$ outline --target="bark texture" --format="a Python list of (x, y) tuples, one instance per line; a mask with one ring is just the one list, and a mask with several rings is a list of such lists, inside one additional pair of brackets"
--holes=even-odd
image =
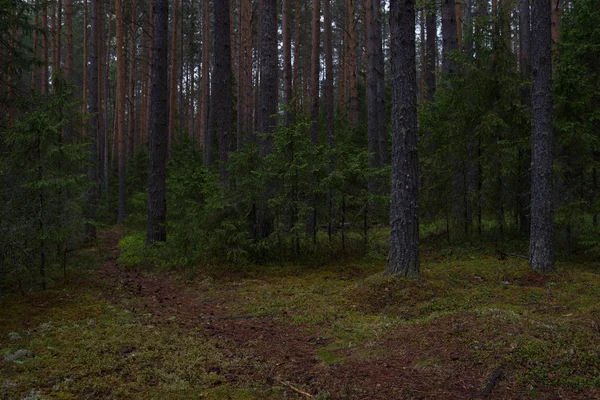
[(313, 144), (318, 145), (319, 123), (319, 86), (320, 64), (320, 0), (313, 0), (312, 17), (312, 40), (311, 63), (310, 97), (311, 101), (310, 115), (312, 123), (310, 129), (310, 134)]
[[(273, 132), (276, 125), (276, 120), (274, 116), (277, 112), (278, 96), (277, 98), (278, 78), (277, 70), (278, 66), (277, 35), (277, 0), (262, 0), (262, 28), (260, 77), (259, 100), (259, 114), (257, 120), (257, 130), (262, 133), (269, 134)], [(261, 141), (260, 153), (262, 157), (266, 156), (270, 151), (271, 145), (271, 139), (265, 136)]]
[[(226, 165), (228, 158), (228, 153), (234, 149), (232, 111), (232, 78), (231, 55), (230, 24), (230, 18), (229, 1), (216, 1), (214, 4), (215, 22), (214, 33), (214, 58), (215, 64), (212, 76), (211, 102), (214, 106), (214, 116), (213, 121), (216, 128), (219, 156), (219, 172), (220, 180), (223, 185), (227, 180), (227, 172)], [(213, 130), (213, 125), (208, 128)]]
[(434, 4), (427, 12), (426, 21), (426, 52), (425, 75), (425, 82), (427, 93), (426, 100), (430, 102), (434, 101), (436, 86), (435, 69), (436, 71), (436, 57), (437, 51), (436, 47), (437, 27), (436, 8)]
[(117, 128), (115, 137), (118, 143), (118, 208), (118, 223), (123, 223), (126, 213), (126, 169), (125, 124), (126, 81), (125, 32), (124, 7), (123, 0), (116, 0), (115, 6), (116, 10), (116, 35), (117, 57), (117, 106), (116, 115), (117, 119), (116, 124)]
[(553, 245), (553, 215), (552, 192), (553, 170), (552, 141), (552, 68), (551, 45), (552, 45), (550, 0), (533, 0), (532, 5), (532, 184), (530, 248), (529, 261), (534, 271), (542, 273), (550, 273), (555, 271)]
[(458, 48), (458, 46), (456, 12), (456, 4), (455, 0), (443, 0), (442, 27), (443, 52), (442, 57), (442, 74), (451, 74), (455, 72), (455, 64), (452, 60), (450, 53)]
[[(98, 176), (98, 157), (96, 141), (98, 130), (98, 45), (99, 35), (98, 7), (99, 0), (91, 0), (91, 29), (88, 66), (89, 70), (88, 103), (88, 112), (90, 116), (89, 125), (87, 131), (87, 136), (90, 141), (88, 147), (89, 156), (88, 177), (91, 184), (88, 190), (87, 201), (87, 215), (88, 221), (93, 221), (96, 216), (96, 211), (98, 187), (97, 188)], [(89, 237), (96, 237), (96, 229), (94, 223), (88, 222), (86, 225), (86, 232)], [(46, 44), (48, 39), (45, 39)]]
[(150, 137), (148, 200), (148, 214), (146, 244), (166, 240), (166, 215), (167, 211), (166, 196), (166, 166), (168, 139), (168, 73), (167, 68), (168, 36), (168, 0), (153, 0), (153, 13), (152, 78), (151, 100)]
[(415, 0), (390, 0), (390, 7), (392, 86), (392, 194), (390, 218), (391, 230), (389, 253), (386, 274), (418, 279), (420, 275), (419, 244), (419, 225), (417, 199), (418, 189), (417, 115), (417, 89), (415, 59)]

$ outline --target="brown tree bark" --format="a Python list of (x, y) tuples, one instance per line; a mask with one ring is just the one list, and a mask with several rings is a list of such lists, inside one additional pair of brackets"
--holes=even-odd
[[(82, 111), (86, 112), (88, 105), (88, 68), (86, 67), (88, 62), (89, 41), (88, 34), (88, 0), (83, 0), (84, 7), (83, 22), (83, 66), (84, 64), (83, 73), (83, 85), (82, 96), (83, 102)], [(82, 138), (85, 138), (87, 135), (87, 128), (86, 124), (83, 124), (82, 131)]]
[[(38, 35), (38, 31), (40, 27), (39, 4), (39, 0), (35, 0), (35, 17), (34, 23), (35, 29), (33, 35), (33, 58), (36, 59), (38, 58), (39, 41)], [(33, 64), (32, 69), (31, 82), (30, 89), (32, 93), (37, 92), (38, 88), (38, 66)]]
[(456, 11), (456, 7), (455, 0), (444, 0), (442, 14), (442, 37), (443, 41), (442, 66), (442, 73), (445, 75), (456, 73), (455, 64), (451, 58), (450, 53), (458, 48), (457, 30)]
[(133, 158), (137, 142), (137, 136), (136, 132), (137, 128), (136, 115), (136, 100), (135, 91), (137, 75), (136, 71), (137, 67), (137, 0), (130, 0), (129, 42), (129, 69), (128, 102), (128, 108), (129, 112), (128, 117), (128, 157)]
[(153, 0), (153, 13), (152, 76), (150, 138), (148, 198), (148, 211), (146, 241), (147, 245), (155, 241), (166, 241), (166, 218), (167, 214), (166, 191), (166, 166), (168, 142), (168, 120), (169, 116), (168, 91), (168, 0)]
[(118, 162), (118, 214), (117, 223), (123, 223), (126, 215), (126, 123), (125, 119), (126, 115), (126, 76), (125, 33), (124, 0), (116, 0), (115, 4), (116, 22), (117, 81), (116, 96), (117, 100), (115, 137), (118, 144), (117, 154)]
[(214, 57), (215, 67), (212, 76), (212, 86), (211, 91), (214, 116), (213, 121), (215, 126), (209, 126), (209, 132), (215, 129), (218, 143), (219, 159), (219, 173), (221, 184), (226, 184), (228, 180), (227, 164), (229, 153), (234, 150), (232, 110), (232, 83), (230, 27), (229, 8), (229, 1), (218, 1), (214, 3), (215, 22), (214, 35)]
[(86, 234), (91, 238), (96, 238), (96, 230), (95, 226), (92, 222), (96, 217), (96, 211), (98, 188), (98, 155), (96, 143), (98, 128), (98, 53), (99, 31), (99, 4), (100, 0), (92, 0), (91, 4), (92, 8), (91, 13), (91, 31), (88, 67), (89, 69), (89, 83), (88, 90), (89, 94), (88, 101), (89, 124), (87, 132), (89, 142), (88, 149), (89, 154), (88, 179), (90, 183), (87, 196), (87, 213)]
[(237, 133), (238, 139), (238, 149), (240, 149), (244, 142), (248, 142), (252, 134), (252, 110), (251, 106), (252, 90), (252, 4), (251, 0), (240, 0), (240, 45), (238, 67), (238, 129)]
[[(292, 86), (292, 72), (291, 49), (291, 17), (290, 0), (283, 0), (282, 9), (282, 21), (283, 41), (282, 45), (283, 49), (283, 84), (284, 88), (283, 95), (283, 101), (285, 107), (290, 107), (293, 95)], [(289, 109), (285, 111), (284, 118), (284, 123), (289, 124), (290, 120), (290, 112)]]
[(333, 57), (332, 19), (331, 0), (324, 0), (324, 37), (325, 59), (325, 66), (326, 70), (325, 83), (326, 113), (326, 120), (327, 142), (329, 146), (332, 146), (334, 141), (334, 82)]
[(199, 126), (201, 130), (202, 144), (204, 148), (204, 162), (207, 166), (212, 163), (212, 141), (208, 125), (210, 100), (210, 82), (209, 78), (210, 74), (210, 45), (211, 41), (210, 34), (210, 11), (208, 1), (202, 1), (203, 22), (202, 45), (202, 88), (199, 92), (200, 97), (199, 102), (201, 108)]
[(355, 9), (355, 0), (346, 0), (346, 29), (348, 37), (348, 53), (346, 74), (348, 82), (348, 113), (350, 122), (352, 127), (357, 128), (359, 120), (358, 115), (359, 108), (358, 101), (358, 90), (356, 72), (357, 74), (356, 47), (356, 32)]
[(50, 60), (49, 57), (49, 52), (48, 31), (47, 33), (48, 25), (48, 9), (46, 5), (42, 9), (41, 26), (45, 31), (42, 35), (42, 54), (43, 64), (41, 68), (41, 91), (42, 95), (48, 95), (49, 83), (48, 78), (49, 69), (48, 69)]
[(176, 131), (177, 97), (178, 60), (178, 40), (179, 18), (179, 0), (174, 0), (173, 7), (173, 24), (172, 35), (171, 50), (170, 65), (169, 112), (169, 151), (171, 150)]
[(311, 101), (310, 115), (312, 123), (311, 122), (310, 133), (311, 139), (314, 145), (318, 145), (319, 123), (319, 86), (320, 64), (320, 0), (312, 0), (312, 38), (311, 61), (310, 97)]

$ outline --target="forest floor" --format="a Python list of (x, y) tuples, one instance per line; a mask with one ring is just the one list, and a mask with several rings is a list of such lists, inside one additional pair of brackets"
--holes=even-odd
[(541, 276), (531, 273), (524, 259), (499, 260), (493, 253), (423, 248), (422, 279), (417, 282), (382, 277), (384, 261), (366, 260), (318, 266), (283, 265), (200, 268), (192, 274), (125, 268), (118, 264), (119, 231), (104, 231), (97, 247), (80, 252), (74, 260), (88, 266), (87, 273), (73, 276), (68, 283), (54, 285), (48, 290), (0, 299), (0, 397), (4, 399), (109, 399), (302, 399), (600, 399), (600, 266), (596, 264), (561, 264), (556, 275)]

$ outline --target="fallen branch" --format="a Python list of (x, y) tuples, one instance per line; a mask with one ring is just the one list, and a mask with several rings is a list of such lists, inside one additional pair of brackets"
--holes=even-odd
[(528, 261), (528, 257), (523, 255), (513, 253), (505, 252), (500, 250), (496, 250), (496, 251), (500, 256), (501, 260), (505, 260), (508, 257), (513, 257), (527, 259)]
[(504, 366), (502, 365), (496, 369), (490, 378), (490, 379), (482, 394), (482, 398), (485, 399), (490, 395), (495, 386), (497, 382), (501, 377), (503, 373)]
[(303, 395), (309, 398), (314, 398), (314, 396), (307, 392), (301, 390), (295, 387), (289, 383), (281, 380), (278, 380), (279, 383), (298, 393)]
[(222, 316), (203, 316), (199, 318), (202, 320), (234, 320), (255, 319), (270, 317), (273, 317), (273, 314), (265, 314), (263, 315), (244, 315)]

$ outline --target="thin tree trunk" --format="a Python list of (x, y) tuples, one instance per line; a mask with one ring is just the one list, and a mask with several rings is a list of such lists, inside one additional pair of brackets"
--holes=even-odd
[(42, 15), (41, 20), (42, 28), (44, 31), (42, 35), (42, 52), (43, 64), (41, 68), (41, 91), (42, 95), (47, 95), (49, 87), (48, 75), (49, 71), (48, 69), (49, 65), (49, 54), (48, 31), (47, 33), (48, 25), (48, 9), (46, 5), (42, 9)]
[(98, 56), (99, 28), (99, 19), (98, 17), (100, 0), (92, 0), (91, 21), (91, 32), (88, 68), (89, 66), (89, 85), (88, 89), (89, 95), (88, 100), (89, 126), (87, 132), (89, 142), (88, 149), (89, 154), (88, 177), (90, 184), (87, 197), (87, 215), (86, 232), (89, 238), (96, 238), (96, 228), (92, 221), (95, 221), (98, 187), (98, 176), (97, 172), (98, 158), (96, 142), (98, 129)]
[[(40, 28), (39, 3), (39, 0), (36, 0), (34, 8), (35, 12), (35, 18), (34, 23), (35, 29), (33, 33), (33, 58), (38, 59), (39, 38), (38, 31)], [(39, 70), (37, 65), (32, 65), (31, 86), (30, 88), (32, 93), (37, 92), (38, 88), (38, 70)], [(0, 59), (1, 57), (1, 51), (0, 53)]]
[(391, 231), (388, 262), (386, 273), (414, 279), (418, 279), (420, 275), (419, 244), (419, 226), (417, 200), (418, 184), (417, 119), (417, 90), (415, 60), (415, 0), (390, 0), (390, 8), (392, 83), (392, 195), (390, 219), (391, 223)]
[[(530, 61), (531, 47), (530, 9), (529, 0), (520, 0), (519, 17), (519, 52), (522, 84), (521, 89), (521, 102), (526, 108), (531, 108), (531, 91), (530, 87), (531, 69), (531, 63)], [(525, 234), (529, 234), (530, 218), (530, 209), (531, 189), (530, 170), (531, 160), (528, 154), (521, 150), (519, 152), (520, 186), (518, 196), (518, 201), (520, 229), (521, 233)]]
[(168, 91), (168, 72), (167, 68), (168, 60), (168, 0), (153, 0), (153, 49), (151, 105), (149, 172), (148, 197), (148, 210), (146, 243), (149, 244), (155, 241), (166, 241), (166, 216), (167, 212), (166, 193), (166, 165), (168, 141), (169, 118)]
[(534, 271), (542, 273), (555, 272), (553, 245), (553, 211), (552, 192), (553, 170), (552, 139), (553, 120), (552, 115), (552, 69), (551, 46), (552, 41), (551, 22), (551, 10), (549, 6), (549, 0), (533, 0), (532, 7), (532, 114), (532, 189), (530, 250), (529, 261)]
[(168, 151), (170, 152), (172, 148), (172, 144), (175, 136), (177, 105), (177, 87), (178, 65), (178, 59), (177, 55), (178, 47), (178, 37), (179, 15), (179, 0), (174, 0), (173, 9), (173, 23), (170, 64), (170, 83), (169, 94), (170, 98), (169, 103), (169, 139)]
[(201, 105), (201, 118), (200, 125), (202, 132), (204, 151), (204, 164), (208, 165), (212, 164), (213, 154), (212, 132), (209, 128), (208, 124), (210, 108), (210, 82), (209, 78), (210, 74), (210, 14), (209, 2), (204, 0), (202, 4), (203, 10), (203, 24), (202, 47), (202, 86), (200, 103)]
[(137, 67), (137, 0), (130, 0), (130, 14), (129, 37), (129, 67), (128, 104), (129, 114), (128, 122), (129, 124), (128, 129), (129, 133), (128, 138), (128, 155), (132, 160), (135, 150), (137, 137), (136, 132), (137, 128), (136, 117), (136, 104), (135, 87), (137, 75), (136, 71)]
[[(290, 124), (290, 114), (289, 107), (290, 107), (293, 95), (292, 88), (292, 72), (291, 49), (291, 17), (290, 0), (283, 0), (282, 10), (283, 52), (283, 74), (284, 96), (283, 100), (284, 106), (288, 107), (285, 112), (284, 119), (285, 124)], [(327, 26), (327, 22), (325, 22), (325, 26)]]
[[(368, 139), (369, 167), (375, 169), (379, 167), (379, 131), (380, 127), (378, 119), (379, 116), (377, 104), (378, 98), (378, 87), (376, 65), (376, 51), (375, 38), (377, 27), (373, 0), (366, 0), (365, 9), (367, 36), (367, 62), (368, 66), (367, 73), (367, 93)], [(378, 186), (375, 178), (371, 176), (368, 183), (368, 190), (371, 195), (375, 194)]]
[(449, 75), (455, 73), (455, 64), (450, 55), (450, 53), (459, 48), (458, 47), (456, 12), (456, 7), (455, 0), (444, 0), (443, 4), (442, 23), (443, 55), (442, 53), (442, 73), (445, 75)]
[(375, 69), (377, 84), (377, 105), (379, 141), (379, 155), (380, 169), (390, 164), (389, 146), (389, 142), (387, 126), (387, 116), (385, 106), (386, 93), (385, 84), (385, 64), (383, 47), (382, 28), (382, 24), (383, 16), (381, 12), (383, 8), (381, 0), (373, 0), (374, 4), (376, 29), (375, 34)]
[[(83, 111), (86, 113), (88, 105), (88, 69), (86, 66), (88, 62), (89, 41), (88, 36), (88, 0), (83, 0), (84, 5), (83, 26), (83, 66), (84, 64), (83, 73), (83, 80), (82, 87)], [(85, 138), (87, 135), (87, 125), (83, 123), (82, 132), (82, 138)]]
[[(232, 111), (232, 79), (231, 56), (230, 24), (229, 1), (218, 1), (214, 3), (215, 20), (214, 37), (214, 53), (215, 67), (213, 72), (212, 87), (211, 91), (213, 100), (214, 110), (214, 118), (213, 120), (215, 124), (219, 151), (219, 173), (221, 184), (226, 184), (228, 179), (227, 164), (229, 152), (234, 151)], [(209, 130), (212, 131), (214, 127), (210, 125)]]
[(115, 4), (116, 20), (117, 81), (117, 93), (116, 128), (115, 137), (118, 143), (118, 147), (117, 152), (118, 156), (118, 178), (119, 182), (118, 189), (118, 214), (117, 223), (123, 223), (126, 215), (126, 142), (126, 123), (125, 119), (126, 103), (126, 68), (125, 47), (125, 31), (124, 8), (124, 0), (116, 0)]
[(319, 94), (320, 60), (320, 0), (312, 0), (312, 30), (311, 65), (310, 96), (311, 102), (310, 115), (311, 119), (310, 136), (313, 144), (317, 146), (319, 137)]
[(347, 25), (349, 48), (348, 46), (347, 73), (349, 92), (349, 117), (351, 125), (355, 129), (358, 125), (359, 120), (358, 117), (358, 91), (356, 74), (357, 70), (356, 55), (355, 5), (354, 0), (346, 0), (347, 4), (346, 8), (347, 16)]
[(327, 142), (329, 146), (332, 146), (334, 141), (334, 82), (333, 59), (332, 17), (331, 0), (324, 0), (324, 37), (325, 59), (325, 66), (326, 70), (325, 83), (326, 111), (326, 120)]

